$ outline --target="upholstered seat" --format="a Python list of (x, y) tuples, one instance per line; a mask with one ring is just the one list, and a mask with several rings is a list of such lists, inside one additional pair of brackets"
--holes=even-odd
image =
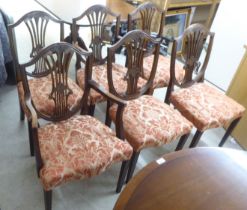
[[(186, 134), (190, 133), (192, 128), (192, 124), (186, 119), (177, 111), (168, 105), (149, 95), (145, 95), (137, 99), (128, 101), (127, 105), (124, 110), (123, 117), (123, 124), (124, 128), (125, 136), (135, 151), (138, 152), (142, 149), (148, 147), (158, 146), (169, 143), (174, 140)], [(117, 107), (113, 105), (110, 109), (110, 115), (115, 122), (116, 118)]]
[[(155, 77), (153, 83), (153, 89), (157, 88), (166, 87), (168, 86), (170, 79), (170, 58), (167, 56), (160, 55), (159, 58), (156, 72)], [(143, 76), (146, 80), (147, 79), (150, 77), (150, 74), (152, 66), (154, 56), (152, 55), (144, 58), (143, 63)], [(180, 82), (183, 80), (185, 72), (184, 74), (183, 64), (176, 62), (175, 71), (177, 81)]]
[(93, 117), (85, 115), (78, 116), (78, 115), (65, 121), (61, 121), (57, 123), (50, 123), (38, 129), (38, 136), (41, 155), (44, 164), (40, 172), (40, 177), (45, 190), (49, 190), (57, 186), (70, 180), (89, 178), (102, 172), (113, 163), (130, 159), (132, 152), (131, 146), (127, 143), (118, 139), (113, 131)]
[[(28, 80), (29, 87), (31, 94), (32, 100), (35, 105), (36, 108), (42, 113), (46, 115), (52, 115), (53, 112), (55, 107), (54, 100), (50, 99), (49, 98), (52, 88), (52, 82), (50, 78), (46, 77), (41, 77), (43, 78), (35, 78)], [(78, 86), (72, 79), (68, 78), (68, 85), (71, 90), (72, 90), (72, 94), (69, 95), (68, 100), (68, 104), (69, 108), (71, 108), (79, 103), (81, 98), (82, 98), (83, 92)], [(20, 99), (23, 109), (26, 115), (29, 116), (29, 113), (25, 105), (24, 92), (22, 82), (19, 82), (17, 86)]]
[[(128, 69), (121, 65), (114, 63), (112, 66), (112, 74), (114, 85), (115, 88), (118, 93), (122, 93), (126, 92), (127, 84), (125, 77), (126, 73), (127, 73)], [(102, 86), (108, 91), (109, 90), (107, 78), (107, 68), (106, 64), (102, 65), (98, 65), (93, 67), (92, 74), (92, 79)], [(91, 89), (90, 94), (90, 104), (95, 104), (104, 101), (105, 99), (101, 94)], [(85, 73), (84, 75), (85, 71), (83, 70), (78, 70), (77, 73), (77, 78), (79, 86), (83, 88), (84, 90)], [(147, 82), (143, 78), (139, 78), (138, 82), (138, 86), (141, 87)]]
[(171, 103), (189, 120), (193, 123), (195, 127), (201, 131), (205, 131), (206, 129), (220, 127), (228, 125), (232, 121), (243, 116), (245, 108), (224, 94), (212, 87), (206, 84), (202, 83), (198, 83), (193, 85), (188, 88), (181, 89), (176, 91), (172, 92), (170, 99)]

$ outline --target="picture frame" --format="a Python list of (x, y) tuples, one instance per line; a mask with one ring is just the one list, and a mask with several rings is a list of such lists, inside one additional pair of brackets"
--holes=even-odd
[[(165, 18), (165, 24), (162, 37), (163, 37), (163, 42), (162, 40), (161, 48), (162, 54), (170, 54), (171, 52), (172, 47), (172, 43), (175, 37), (179, 37), (188, 26), (189, 26), (191, 18), (191, 8), (184, 8), (186, 9), (169, 10)], [(181, 53), (182, 47), (182, 43), (178, 43), (178, 53)]]

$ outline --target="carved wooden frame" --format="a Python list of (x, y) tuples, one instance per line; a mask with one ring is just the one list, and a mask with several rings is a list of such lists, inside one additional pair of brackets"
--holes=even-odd
[(164, 10), (159, 9), (155, 4), (150, 2), (146, 2), (138, 6), (132, 13), (128, 14), (128, 31), (131, 31), (133, 28), (133, 21), (137, 19), (136, 15), (140, 14), (141, 18), (141, 22), (142, 26), (141, 29), (147, 33), (150, 34), (151, 32), (152, 22), (154, 18), (155, 13), (160, 14), (160, 25), (158, 35), (158, 37), (161, 37), (163, 32), (163, 28), (165, 23), (165, 19), (166, 11)]
[[(14, 61), (17, 77), (17, 82), (21, 80), (20, 75), (19, 69), (17, 68), (19, 63), (19, 59), (18, 59), (16, 42), (15, 37), (15, 28), (17, 27), (24, 22), (29, 32), (31, 38), (32, 44), (32, 50), (30, 53), (30, 58), (32, 58), (45, 46), (45, 42), (46, 32), (47, 26), (50, 21), (54, 23), (56, 23), (60, 25), (60, 40), (61, 42), (64, 38), (64, 22), (55, 18), (49, 14), (45, 12), (41, 11), (33, 11), (28, 13), (23, 16), (17, 21), (15, 23), (11, 24), (8, 25), (8, 33), (10, 40), (10, 44)], [(33, 74), (38, 74), (41, 72), (45, 72), (44, 65), (44, 61), (41, 60), (40, 62), (36, 64)]]
[[(109, 85), (109, 91), (116, 96), (124, 100), (129, 100), (137, 98), (144, 94), (148, 92), (152, 86), (153, 81), (155, 76), (158, 61), (160, 45), (160, 39), (154, 39), (148, 34), (141, 30), (134, 30), (127, 33), (127, 34), (111, 47), (108, 47), (107, 68), (107, 77)], [(112, 75), (112, 65), (115, 61), (115, 55), (119, 49), (123, 46), (126, 48), (127, 60), (126, 64), (127, 72), (125, 79), (127, 83), (127, 91), (123, 94), (119, 94), (115, 89), (113, 80)], [(141, 77), (143, 64), (143, 59), (147, 50), (146, 48), (148, 42), (154, 45), (154, 58), (151, 72), (149, 78), (144, 86), (139, 89), (137, 86), (139, 77)]]
[(106, 56), (104, 59), (102, 56), (102, 47), (105, 45), (104, 40), (103, 31), (104, 33), (104, 27), (108, 16), (115, 18), (116, 24), (115, 32), (114, 37), (115, 41), (117, 39), (119, 31), (120, 19), (120, 15), (114, 13), (109, 9), (106, 7), (102, 5), (94, 5), (90, 7), (78, 17), (72, 19), (72, 38), (74, 43), (76, 42), (78, 35), (78, 31), (80, 27), (85, 27), (85, 25), (77, 24), (78, 22), (79, 21), (86, 17), (87, 17), (88, 20), (90, 24), (91, 34), (91, 39), (90, 48), (92, 49), (93, 55), (94, 61), (93, 59), (93, 64), (97, 65), (102, 64), (104, 64), (106, 60)]

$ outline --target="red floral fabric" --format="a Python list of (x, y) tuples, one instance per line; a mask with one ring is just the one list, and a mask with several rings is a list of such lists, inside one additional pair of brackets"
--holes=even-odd
[(232, 121), (242, 116), (245, 110), (245, 108), (224, 94), (212, 87), (206, 84), (202, 83), (197, 83), (188, 88), (184, 88), (176, 91), (171, 94), (170, 100), (173, 105), (189, 120), (193, 123), (195, 127), (201, 131), (203, 131), (210, 128), (214, 128), (218, 127), (225, 126)]
[[(155, 77), (153, 83), (153, 88), (156, 88), (167, 87), (169, 83), (170, 79), (170, 58), (167, 56), (159, 55), (159, 58), (156, 72)], [(143, 61), (143, 77), (147, 80), (149, 79), (152, 68), (153, 61), (154, 57), (154, 55), (150, 55), (152, 56), (145, 57)], [(183, 80), (185, 72), (184, 73), (183, 65), (177, 62), (176, 61), (175, 72), (176, 78), (178, 82), (181, 82)]]
[[(52, 88), (52, 81), (47, 77), (43, 77), (41, 78), (36, 78), (28, 80), (29, 88), (31, 93), (31, 97), (34, 104), (37, 110), (38, 110), (42, 113), (48, 115), (52, 115), (53, 112), (55, 107), (53, 99), (49, 99), (49, 96), (51, 92)], [(75, 105), (79, 103), (83, 95), (83, 91), (81, 89), (74, 81), (69, 78), (68, 79), (68, 85), (71, 89), (73, 93), (68, 97), (68, 103), (69, 107), (73, 107)], [(29, 112), (25, 104), (24, 96), (24, 92), (22, 84), (22, 82), (19, 82), (17, 86), (18, 88), (18, 92), (21, 103), (22, 106), (26, 115), (29, 116)]]
[[(139, 151), (144, 148), (158, 146), (169, 143), (177, 138), (190, 132), (192, 128), (192, 124), (186, 119), (177, 111), (171, 107), (164, 103), (153, 97), (148, 95), (145, 95), (137, 99), (128, 101), (127, 105), (124, 110), (123, 117), (123, 121), (125, 136), (128, 141), (131, 145), (135, 151)], [(113, 105), (110, 109), (110, 116), (115, 122), (116, 118), (117, 105)]]
[[(113, 64), (112, 67), (113, 67), (112, 74), (114, 85), (115, 88), (118, 93), (122, 93), (126, 92), (127, 86), (127, 81), (124, 79), (127, 72), (127, 68), (118, 64)], [(105, 63), (104, 65), (102, 65), (94, 66), (92, 72), (92, 79), (102, 86), (107, 92), (109, 89), (107, 77), (107, 67)], [(105, 99), (102, 95), (94, 90), (90, 90), (90, 96), (89, 96), (91, 104), (95, 104), (104, 101)], [(77, 71), (77, 78), (80, 88), (81, 86), (84, 90), (84, 84), (85, 78), (84, 69), (81, 69)], [(145, 85), (146, 84), (146, 80), (139, 78), (138, 82), (138, 86), (141, 87)]]
[(51, 123), (44, 126), (45, 127), (38, 128), (38, 134), (41, 156), (44, 164), (40, 171), (40, 178), (45, 190), (49, 190), (55, 187), (71, 180), (88, 178), (101, 173), (114, 163), (117, 162), (130, 159), (132, 152), (132, 148), (128, 143), (116, 138), (115, 133), (109, 128), (93, 117), (84, 115), (77, 115), (68, 120), (55, 123)]

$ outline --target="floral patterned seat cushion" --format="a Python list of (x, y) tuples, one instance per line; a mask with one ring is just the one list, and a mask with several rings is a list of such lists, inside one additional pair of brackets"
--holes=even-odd
[[(177, 111), (168, 105), (149, 95), (145, 95), (137, 99), (128, 101), (127, 105), (124, 110), (123, 117), (123, 121), (125, 136), (128, 141), (131, 145), (135, 151), (139, 151), (144, 148), (149, 147), (158, 146), (169, 143), (174, 140), (181, 136), (190, 132), (192, 128), (192, 124), (186, 119)], [(116, 116), (117, 106), (113, 105), (110, 109), (110, 116), (113, 121), (116, 121)]]
[(77, 115), (68, 120), (55, 123), (48, 124), (38, 129), (38, 134), (41, 156), (44, 164), (40, 171), (40, 178), (45, 190), (49, 190), (61, 184), (71, 180), (89, 178), (102, 172), (113, 163), (130, 159), (132, 152), (132, 148), (128, 143), (117, 138), (112, 130), (93, 117), (84, 115)]
[[(48, 115), (52, 115), (53, 112), (55, 107), (54, 102), (52, 99), (48, 99), (52, 89), (52, 81), (47, 77), (43, 77), (41, 78), (35, 78), (28, 80), (30, 92), (31, 92), (31, 96), (34, 104), (37, 110), (38, 110), (42, 113)], [(83, 91), (81, 89), (74, 81), (69, 78), (68, 79), (68, 85), (71, 89), (73, 93), (68, 97), (68, 104), (70, 108), (71, 108), (79, 103), (83, 95)], [(19, 97), (21, 101), (21, 104), (26, 115), (29, 116), (29, 112), (25, 104), (24, 96), (24, 92), (22, 82), (19, 82), (17, 86), (18, 87), (18, 91)]]
[[(115, 88), (118, 93), (123, 93), (126, 91), (127, 87), (127, 83), (125, 79), (124, 80), (127, 70), (128, 69), (123, 66), (118, 64), (114, 64), (112, 65), (113, 69), (112, 74), (114, 85)], [(106, 91), (107, 91), (109, 90), (108, 86), (107, 73), (107, 65), (106, 64), (102, 65), (94, 66), (92, 72), (92, 79), (102, 86), (103, 86)], [(105, 99), (102, 95), (94, 90), (90, 90), (90, 96), (89, 96), (91, 104), (95, 104), (104, 101)], [(84, 69), (81, 69), (77, 71), (77, 78), (80, 88), (81, 86), (84, 90), (84, 84), (85, 78)], [(139, 78), (138, 82), (138, 86), (140, 87), (144, 86), (147, 82), (147, 81), (141, 78)]]
[[(159, 58), (156, 73), (153, 83), (153, 88), (157, 88), (166, 87), (168, 86), (170, 79), (170, 58), (167, 56), (159, 55)], [(150, 55), (152, 56), (145, 57), (143, 61), (143, 76), (146, 80), (149, 79), (152, 68), (153, 61), (154, 57), (154, 55)], [(178, 82), (181, 82), (183, 80), (184, 76), (184, 72), (183, 65), (177, 62), (176, 61), (175, 72), (176, 78)]]
[(188, 88), (181, 89), (176, 91), (171, 94), (170, 100), (173, 105), (189, 120), (193, 123), (195, 127), (201, 131), (203, 131), (210, 128), (214, 128), (218, 127), (225, 126), (231, 122), (231, 121), (240, 117), (243, 115), (245, 108), (224, 94), (212, 87), (206, 84), (202, 83), (197, 83)]

